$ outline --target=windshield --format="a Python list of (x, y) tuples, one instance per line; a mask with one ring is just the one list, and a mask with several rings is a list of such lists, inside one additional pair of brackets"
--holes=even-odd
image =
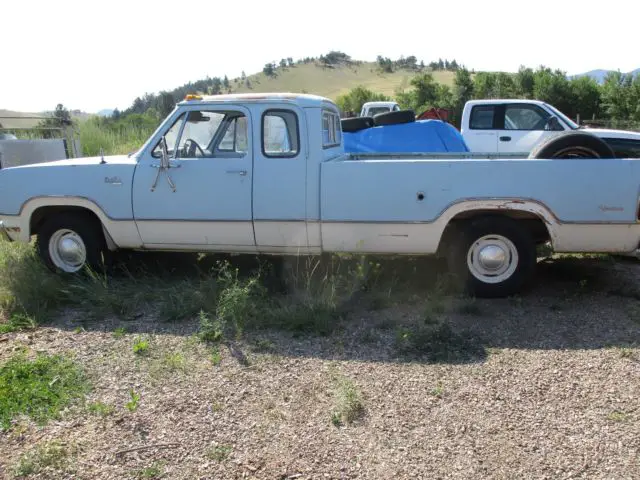
[(568, 124), (571, 129), (579, 129), (579, 126), (569, 118), (561, 112), (551, 105), (545, 103), (545, 104), (556, 116), (560, 118), (567, 124)]

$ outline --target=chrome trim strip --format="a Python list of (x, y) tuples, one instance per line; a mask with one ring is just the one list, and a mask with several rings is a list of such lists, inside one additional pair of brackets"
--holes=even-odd
[[(86, 201), (96, 206), (106, 218), (114, 222), (130, 221), (143, 222), (227, 222), (294, 222), (323, 223), (332, 224), (336, 223), (357, 224), (433, 224), (449, 209), (461, 203), (469, 202), (490, 201), (509, 203), (533, 203), (547, 211), (558, 224), (577, 225), (602, 225), (606, 224), (623, 225), (636, 225), (640, 224), (640, 219), (633, 221), (566, 221), (560, 220), (546, 204), (538, 200), (519, 197), (468, 197), (459, 199), (452, 202), (443, 209), (431, 220), (411, 220), (405, 221), (383, 220), (364, 220), (342, 219), (338, 220), (318, 219), (256, 219), (252, 220), (228, 219), (146, 219), (124, 218), (115, 218), (108, 215), (99, 203), (93, 200), (82, 196), (56, 195), (31, 197), (21, 205), (19, 214), (8, 214), (0, 213), (0, 216), (11, 217), (20, 217), (27, 203), (31, 201), (46, 198), (78, 199)], [(494, 208), (495, 211), (501, 211), (501, 208)], [(505, 208), (505, 210), (518, 210)]]

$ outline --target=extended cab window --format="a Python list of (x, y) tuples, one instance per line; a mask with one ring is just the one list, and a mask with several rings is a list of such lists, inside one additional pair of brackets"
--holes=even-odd
[(470, 129), (479, 130), (489, 130), (494, 129), (495, 106), (486, 105), (477, 105), (472, 107), (470, 119)]
[(323, 148), (328, 148), (338, 146), (341, 144), (341, 124), (339, 116), (335, 113), (325, 109), (322, 114), (322, 124), (323, 144)]
[(297, 156), (299, 149), (299, 138), (298, 117), (293, 111), (287, 110), (268, 110), (263, 114), (262, 131), (262, 144), (263, 154), (268, 157), (284, 158)]

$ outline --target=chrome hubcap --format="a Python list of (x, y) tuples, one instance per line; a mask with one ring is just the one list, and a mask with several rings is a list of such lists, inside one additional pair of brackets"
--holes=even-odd
[(86, 247), (81, 237), (75, 232), (67, 229), (63, 229), (55, 232), (52, 236), (49, 242), (49, 251), (52, 262), (58, 268), (66, 272), (75, 272), (81, 269), (86, 261)]
[(470, 273), (479, 280), (485, 283), (498, 283), (503, 282), (512, 276), (516, 269), (518, 264), (518, 254), (517, 249), (511, 240), (500, 235), (486, 235), (477, 240), (470, 246), (467, 256), (467, 263)]

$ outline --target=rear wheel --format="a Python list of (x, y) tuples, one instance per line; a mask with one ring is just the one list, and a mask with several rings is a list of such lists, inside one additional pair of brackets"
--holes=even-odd
[(449, 253), (448, 263), (450, 268), (457, 277), (465, 291), (470, 295), (487, 298), (508, 296), (519, 292), (533, 276), (536, 263), (536, 250), (534, 241), (527, 229), (519, 225), (517, 221), (504, 217), (486, 217), (470, 221), (460, 226), (461, 235), (454, 241)]
[(579, 131), (568, 131), (553, 136), (542, 142), (533, 149), (529, 155), (529, 159), (569, 159), (573, 158), (594, 159), (611, 159), (616, 158), (614, 151), (605, 141), (587, 132)]
[(56, 273), (73, 274), (82, 271), (86, 265), (94, 270), (99, 271), (104, 267), (103, 254), (106, 250), (104, 238), (98, 221), (94, 216), (75, 213), (63, 213), (50, 218), (40, 227), (37, 239), (37, 250), (44, 264), (52, 271)]

